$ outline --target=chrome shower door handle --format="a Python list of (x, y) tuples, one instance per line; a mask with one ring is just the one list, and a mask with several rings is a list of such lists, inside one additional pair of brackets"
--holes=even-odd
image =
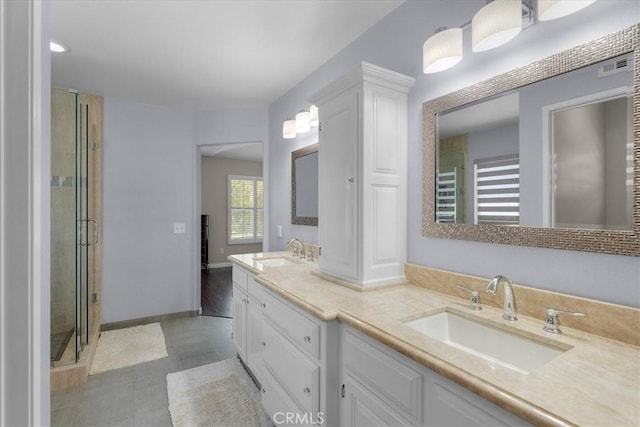
[(89, 246), (95, 245), (97, 244), (99, 240), (98, 235), (98, 223), (96, 219), (88, 219), (86, 220), (87, 224), (87, 232), (88, 230), (88, 225), (89, 223), (93, 223), (94, 227), (93, 234), (93, 241), (91, 242), (87, 241), (86, 245)]

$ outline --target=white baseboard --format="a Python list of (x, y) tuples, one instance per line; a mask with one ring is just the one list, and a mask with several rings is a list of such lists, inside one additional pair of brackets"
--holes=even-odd
[(223, 262), (221, 263), (212, 263), (207, 265), (208, 269), (222, 268), (227, 267), (231, 267), (233, 263), (229, 262)]

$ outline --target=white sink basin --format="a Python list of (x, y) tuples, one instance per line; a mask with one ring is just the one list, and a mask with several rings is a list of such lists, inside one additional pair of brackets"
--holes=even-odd
[(545, 364), (564, 352), (566, 349), (555, 347), (543, 342), (516, 334), (445, 311), (404, 323), (411, 328), (432, 338), (490, 361), (526, 374)]
[(284, 258), (270, 258), (268, 259), (256, 259), (257, 262), (260, 263), (265, 266), (276, 267), (283, 266), (287, 266), (297, 264), (286, 259)]

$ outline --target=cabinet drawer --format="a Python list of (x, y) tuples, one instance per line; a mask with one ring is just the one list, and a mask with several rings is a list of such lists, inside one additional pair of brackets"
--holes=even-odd
[(381, 344), (373, 344), (365, 337), (361, 336), (348, 329), (344, 329), (343, 340), (343, 359), (344, 369), (376, 395), (414, 423), (420, 424), (421, 420), (422, 394), (422, 385), (423, 381), (421, 373), (407, 365), (393, 355), (391, 350), (383, 349)]
[(264, 312), (266, 317), (272, 321), (288, 338), (304, 352), (316, 360), (320, 360), (320, 345), (321, 329), (320, 324), (315, 322), (297, 311), (285, 303), (276, 298), (269, 292), (265, 291), (263, 295)]
[[(275, 425), (279, 425), (286, 421), (287, 414), (302, 414), (303, 412), (296, 404), (284, 389), (281, 387), (267, 369), (263, 374), (262, 391), (262, 405), (270, 419)], [(304, 424), (292, 424), (295, 425), (306, 425)], [(290, 422), (285, 424), (292, 425)]]
[(265, 344), (263, 352), (264, 371), (268, 370), (287, 392), (292, 399), (306, 412), (318, 412), (319, 408), (320, 368), (294, 346), (267, 321), (263, 325), (263, 339)]
[(239, 267), (233, 264), (232, 275), (232, 281), (245, 292), (247, 292), (247, 285), (249, 273)]
[(256, 282), (253, 276), (249, 276), (248, 279), (248, 292), (249, 296), (255, 298), (261, 305), (264, 301), (264, 294), (267, 292), (263, 286)]

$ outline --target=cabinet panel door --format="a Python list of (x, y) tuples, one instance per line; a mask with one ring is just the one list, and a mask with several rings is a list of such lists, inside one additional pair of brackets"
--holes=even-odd
[(358, 91), (353, 89), (340, 94), (320, 106), (321, 122), (321, 131), (319, 137), (319, 217), (323, 219), (319, 224), (319, 242), (322, 248), (322, 255), (318, 260), (321, 271), (341, 277), (357, 279), (358, 193), (359, 178), (358, 171)]
[(233, 306), (232, 304), (233, 312), (232, 314), (233, 318), (233, 339), (237, 352), (242, 360), (246, 362), (246, 317), (247, 295), (238, 286), (234, 285), (233, 288)]
[(247, 285), (249, 274), (245, 270), (240, 267), (233, 265), (232, 270), (232, 278), (233, 284), (239, 287), (242, 291), (247, 292)]
[(348, 375), (346, 375), (345, 382), (345, 396), (343, 399), (341, 413), (341, 425), (347, 427), (381, 427), (411, 425), (399, 415)]
[(421, 422), (423, 380), (420, 371), (412, 368), (407, 364), (403, 362), (404, 358), (372, 340), (347, 330), (343, 334), (342, 362), (344, 370), (366, 387), (368, 391), (379, 397), (381, 401), (386, 402), (404, 416), (417, 424)]
[(261, 384), (262, 381), (262, 346), (261, 344), (263, 340), (262, 333), (262, 326), (263, 318), (262, 309), (259, 302), (250, 296), (248, 298), (249, 302), (247, 306), (247, 320), (246, 353), (247, 364), (249, 368)]
[(530, 426), (526, 421), (488, 401), (480, 396), (425, 368), (425, 405), (424, 409), (425, 425), (442, 427), (447, 426), (479, 426)]

